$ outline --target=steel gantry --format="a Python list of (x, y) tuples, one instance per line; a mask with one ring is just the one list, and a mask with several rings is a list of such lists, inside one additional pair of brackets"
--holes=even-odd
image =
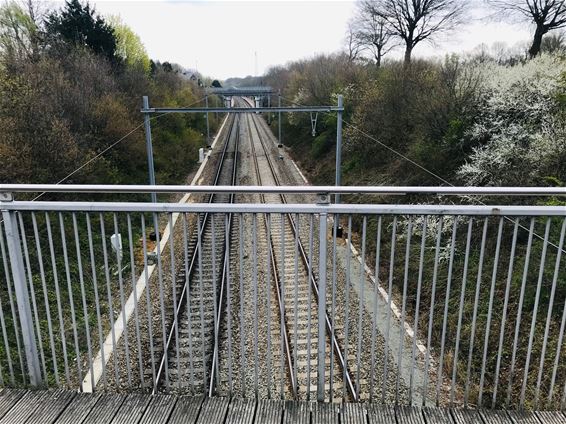
[[(310, 113), (312, 122), (312, 114), (323, 113), (337, 113), (336, 152), (336, 170), (335, 183), (337, 187), (341, 186), (341, 162), (342, 140), (342, 125), (344, 108), (342, 95), (338, 95), (337, 105), (297, 106), (281, 106), (281, 95), (278, 91), (278, 106), (273, 107), (268, 100), (269, 107), (263, 107), (259, 106), (251, 107), (209, 107), (208, 102), (208, 90), (205, 99), (205, 107), (172, 108), (168, 107), (150, 107), (148, 97), (143, 96), (143, 107), (141, 111), (144, 115), (149, 174), (149, 185), (156, 185), (153, 158), (151, 127), (151, 114), (185, 113), (206, 113), (207, 127), (207, 146), (209, 142), (209, 134), (208, 113), (215, 113), (277, 113), (279, 117), (278, 122), (278, 146), (282, 148), (281, 114), (297, 112)], [(233, 95), (243, 96), (270, 95), (274, 92), (270, 87), (252, 87), (239, 89), (231, 88), (218, 88), (210, 91), (210, 93), (226, 96)], [(340, 203), (340, 194), (335, 193), (335, 203)], [(152, 201), (156, 202), (155, 197), (152, 193)]]

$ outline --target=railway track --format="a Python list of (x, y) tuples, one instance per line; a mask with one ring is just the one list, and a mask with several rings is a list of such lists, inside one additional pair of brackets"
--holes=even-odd
[[(233, 226), (233, 217), (229, 215), (219, 217), (209, 213), (197, 215), (195, 235), (189, 239), (187, 232), (187, 222), (185, 216), (183, 240), (185, 246), (183, 264), (179, 268), (173, 288), (173, 315), (161, 357), (153, 390), (155, 394), (161, 387), (178, 388), (189, 393), (203, 393), (209, 390), (212, 381), (217, 378), (218, 336), (220, 329), (215, 323), (219, 323), (226, 292), (225, 288), (229, 240)], [(237, 155), (240, 138), (239, 133), (240, 117), (236, 114), (232, 119), (214, 177), (213, 185), (237, 185)], [(234, 194), (212, 194), (208, 199), (208, 203), (233, 203)]]
[[(280, 214), (259, 214), (253, 218), (254, 271), (245, 275), (243, 269), (243, 219), (241, 214), (216, 216), (205, 212), (196, 217), (195, 234), (189, 239), (185, 217), (183, 240), (185, 247), (183, 264), (179, 267), (173, 291), (173, 312), (157, 373), (154, 394), (162, 387), (193, 394), (207, 393), (212, 396), (221, 383), (229, 384), (232, 394), (232, 356), (237, 350), (236, 337), (230, 324), (230, 281), (236, 282), (229, 274), (239, 271), (240, 287), (239, 317), (241, 326), (237, 331), (243, 334), (247, 317), (253, 316), (253, 341), (255, 352), (250, 353), (254, 358), (255, 392), (258, 397), (259, 356), (268, 357), (267, 369), (272, 364), (281, 368), (268, 369), (268, 387), (272, 378), (279, 384), (282, 397), (287, 398), (311, 400), (317, 399), (317, 375), (323, 369), (325, 374), (325, 400), (357, 400), (358, 392), (351, 376), (355, 369), (349, 369), (327, 304), (324, 319), (326, 351), (324, 364), (318, 364), (318, 286), (313, 259), (316, 255), (314, 242), (315, 220), (313, 216), (305, 225), (305, 218)], [(236, 114), (232, 119), (215, 174), (214, 185), (236, 185), (238, 178), (238, 152), (242, 127), (247, 126), (253, 172), (258, 185), (281, 185), (267, 142), (266, 130), (253, 114)], [(258, 247), (268, 250), (267, 279), (272, 285), (267, 288), (268, 318), (260, 314), (258, 307)], [(239, 334), (242, 382), (239, 389), (245, 396), (247, 367), (245, 337)], [(230, 252), (232, 245), (230, 239), (233, 232), (239, 232), (240, 257), (238, 270), (233, 269)], [(268, 346), (261, 346), (268, 352), (259, 352), (258, 328), (268, 319)], [(268, 194), (260, 196), (263, 203), (288, 203), (284, 195)], [(209, 197), (208, 202), (234, 203), (234, 194), (218, 194)], [(247, 278), (253, 280), (252, 293), (244, 290), (242, 281)], [(227, 340), (233, 341), (227, 352), (219, 347)], [(246, 101), (237, 98), (236, 103), (248, 105)], [(302, 242), (308, 238), (308, 248)], [(239, 307), (233, 304), (232, 313)], [(274, 325), (269, 324), (272, 317)]]
[[(314, 217), (311, 217), (306, 230), (300, 228), (301, 222), (299, 216), (282, 215), (276, 214), (270, 217), (263, 216), (263, 225), (270, 253), (271, 265), (277, 309), (283, 334), (280, 340), (288, 375), (288, 394), (297, 399), (313, 400), (317, 398), (317, 376), (321, 369), (317, 361), (318, 349), (318, 284), (315, 276), (313, 259)], [(332, 400), (334, 390), (347, 393), (350, 400), (357, 400), (358, 392), (355, 387), (329, 314), (324, 312), (326, 333), (330, 335), (327, 340), (326, 352), (333, 352), (324, 363), (326, 400)], [(250, 142), (256, 177), (258, 185), (281, 185), (265, 140), (264, 128), (257, 124), (255, 115), (245, 115), (251, 132), (255, 131), (256, 137), (250, 134)], [(285, 195), (261, 195), (261, 202), (266, 203), (287, 203)], [(259, 157), (265, 160), (267, 172), (260, 172)], [(307, 250), (301, 240), (304, 235), (309, 241)], [(259, 156), (255, 146), (254, 139), (259, 141), (260, 149)], [(286, 289), (286, 281), (290, 288)], [(334, 374), (335, 369), (340, 371)]]

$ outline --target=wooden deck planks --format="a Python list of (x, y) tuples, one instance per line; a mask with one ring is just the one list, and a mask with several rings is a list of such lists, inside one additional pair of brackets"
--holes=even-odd
[(140, 422), (140, 424), (162, 424), (167, 423), (175, 406), (177, 398), (171, 395), (157, 395), (152, 397), (151, 401), (144, 414), (143, 418)]
[(62, 413), (55, 422), (55, 424), (80, 424), (91, 411), (99, 399), (101, 395), (88, 393), (77, 393), (72, 401)]
[(265, 424), (279, 424), (282, 422), (283, 412), (283, 402), (278, 400), (260, 400), (257, 406), (256, 417), (255, 422)]
[(339, 424), (340, 409), (340, 405), (333, 403), (313, 403), (312, 408), (312, 424)]
[(151, 399), (151, 395), (134, 393), (127, 395), (111, 422), (113, 424), (137, 424), (141, 419)]
[(368, 416), (369, 424), (396, 424), (395, 409), (393, 406), (390, 406), (378, 404), (371, 404), (368, 408)]
[(256, 403), (255, 399), (232, 399), (232, 400), (229, 406), (228, 414), (226, 420), (226, 424), (253, 424), (254, 422), (256, 407)]
[(450, 410), (456, 424), (484, 424), (479, 411), (472, 409), (455, 408)]
[(45, 396), (36, 409), (31, 415), (26, 422), (26, 424), (52, 424), (59, 417), (72, 401), (77, 394), (74, 392), (59, 390), (51, 392), (51, 396)]
[(291, 424), (444, 424), (566, 424), (566, 415), (560, 412), (496, 411), (488, 410), (399, 407), (386, 406), (374, 404), (320, 404), (313, 402), (285, 402), (277, 400), (234, 399), (224, 398), (180, 397), (170, 395), (128, 394), (82, 394), (70, 391), (30, 391), (5, 389), (0, 392), (0, 424), (182, 424), (204, 423), (209, 424)]
[(18, 402), (14, 404), (10, 410), (5, 414), (0, 423), (5, 424), (15, 424), (24, 423), (35, 411), (44, 398), (49, 396), (51, 392), (45, 391), (28, 391), (24, 396), (20, 398)]
[(401, 406), (396, 408), (396, 416), (398, 424), (426, 424), (423, 416), (421, 408), (417, 407)]
[(0, 395), (0, 420), (27, 392), (24, 390), (6, 390), (8, 389), (2, 391)]
[(226, 417), (230, 400), (229, 398), (217, 397), (219, 398), (205, 398), (198, 418), (197, 423), (200, 424), (224, 423), (225, 417)]
[(91, 410), (84, 420), (82, 424), (105, 424), (110, 423), (120, 408), (126, 397), (125, 395), (107, 393), (109, 394), (102, 394), (95, 406)]
[(194, 397), (183, 396), (178, 398), (172, 411), (169, 419), (168, 424), (191, 424), (195, 423), (199, 415), (204, 399), (202, 396)]
[(423, 410), (424, 417), (427, 424), (455, 424), (455, 423), (448, 409), (439, 408), (425, 407)]
[(355, 403), (348, 403), (342, 405), (341, 414), (341, 423), (346, 424), (366, 424), (366, 410), (363, 404)]
[(284, 424), (310, 424), (310, 403), (305, 401), (286, 401), (284, 407)]
[(564, 424), (566, 421), (566, 416), (560, 412), (552, 411), (539, 411), (534, 414), (539, 418), (539, 422), (546, 424)]

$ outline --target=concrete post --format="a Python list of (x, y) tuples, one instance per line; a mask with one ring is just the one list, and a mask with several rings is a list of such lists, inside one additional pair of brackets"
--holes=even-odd
[[(278, 143), (279, 147), (282, 147), (282, 136), (281, 121), (281, 117), (282, 115), (280, 111), (278, 113)], [(280, 109), (281, 105), (281, 90), (279, 90), (278, 95), (278, 106)]]
[[(207, 110), (206, 117), (206, 131), (207, 129), (206, 144), (208, 146), (210, 146), (210, 135), (209, 118), (209, 114)], [(209, 105), (208, 100), (208, 94), (206, 94), (205, 97), (205, 105), (208, 110)]]

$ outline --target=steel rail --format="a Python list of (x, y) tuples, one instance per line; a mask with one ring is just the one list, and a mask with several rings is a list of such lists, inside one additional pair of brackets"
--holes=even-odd
[[(197, 242), (191, 256), (190, 264), (186, 278), (186, 282), (183, 286), (176, 309), (174, 312), (174, 320), (167, 339), (156, 377), (155, 384), (151, 394), (156, 394), (160, 384), (162, 376), (165, 370), (165, 366), (167, 362), (167, 357), (171, 344), (174, 339), (176, 329), (178, 326), (180, 313), (185, 301), (187, 290), (189, 290), (188, 283), (190, 276), (193, 273), (198, 256), (198, 251), (201, 244)], [(230, 126), (228, 133), (216, 171), (214, 179), (214, 184), (219, 181), (221, 173), (235, 123), (236, 119), (234, 118)], [(209, 218), (211, 212), (206, 211), (200, 226), (197, 231), (197, 240), (201, 240)], [(214, 193), (208, 198), (208, 205), (214, 202)], [(223, 260), (225, 259), (225, 254), (222, 254)], [(174, 280), (171, 284), (177, 284)], [(232, 194), (231, 199), (234, 199)]]
[[(223, 245), (223, 257), (221, 266), (222, 272), (220, 282), (220, 291), (218, 305), (217, 321), (215, 324), (215, 341), (213, 353), (213, 358), (211, 366), (209, 392), (209, 397), (213, 397), (214, 387), (215, 387), (214, 380), (215, 380), (219, 353), (219, 341), (220, 323), (222, 315), (223, 301), (226, 291), (228, 269), (227, 268), (227, 260), (230, 252), (226, 250), (226, 242)], [(233, 164), (231, 181), (232, 185), (236, 185), (238, 168), (237, 165), (238, 160), (237, 155), (239, 149), (240, 137), (239, 129), (236, 134)], [(232, 214), (228, 214), (228, 218), (227, 229), (225, 229), (225, 237), (231, 237), (232, 225)], [(235, 194), (231, 193), (229, 203), (234, 203)], [(239, 116), (238, 118), (238, 130), (240, 125)]]
[[(277, 271), (277, 265), (276, 254), (273, 242), (272, 236), (270, 236), (268, 241), (271, 260), (271, 271), (274, 278), (274, 282), (280, 317), (280, 320), (284, 327), (281, 332), (283, 339), (284, 348), (285, 352), (284, 353), (287, 365), (287, 370), (294, 398), (297, 399), (298, 395), (298, 389), (294, 372), (294, 364), (292, 358), (289, 337), (289, 330), (287, 322), (285, 319), (285, 309), (284, 300), (281, 295), (281, 283)], [(257, 180), (261, 185), (261, 175), (254, 145), (250, 131), (250, 137), (252, 154)], [(271, 234), (268, 230), (267, 217), (266, 213), (264, 223), (266, 234)], [(264, 194), (260, 194), (261, 202), (266, 204), (265, 196)]]
[[(358, 401), (357, 391), (354, 385), (340, 346), (336, 337), (332, 322), (329, 317), (328, 313), (325, 305), (325, 317), (327, 333), (331, 336), (331, 344), (335, 351), (339, 363), (345, 377), (348, 390), (354, 401)], [(302, 262), (305, 268), (310, 276), (310, 283), (315, 295), (315, 298), (318, 299), (319, 293), (319, 288), (315, 276), (315, 272), (310, 266), (306, 252), (300, 240), (300, 235), (297, 230), (295, 223), (291, 215), (287, 214), (287, 218), (291, 226), (293, 232), (298, 239), (298, 246)], [(258, 134), (260, 142), (264, 151), (267, 162), (277, 186), (281, 183), (275, 171), (273, 164), (254, 118), (252, 116), (252, 121)], [(279, 194), (282, 202), (286, 204), (287, 200), (283, 194)], [(322, 337), (319, 333), (318, 337)], [(318, 358), (319, 362), (322, 359)]]
[(8, 201), (8, 193), (33, 193), (38, 192), (61, 193), (113, 193), (117, 194), (150, 193), (205, 193), (209, 194), (226, 193), (306, 194), (366, 194), (387, 196), (392, 195), (428, 195), (463, 196), (566, 196), (566, 187), (456, 187), (434, 186), (298, 186), (241, 186), (219, 185), (119, 185), (40, 184), (0, 184), (0, 201)]

